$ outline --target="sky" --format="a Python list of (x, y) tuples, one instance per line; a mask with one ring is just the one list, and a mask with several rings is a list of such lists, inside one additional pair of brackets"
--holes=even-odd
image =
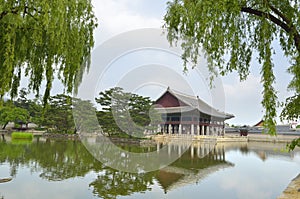
[[(79, 94), (75, 97), (80, 97), (94, 101), (100, 92), (116, 86), (122, 87), (127, 91), (156, 99), (169, 87), (173, 89), (190, 95), (197, 96), (210, 105), (217, 109), (234, 115), (235, 117), (225, 122), (236, 125), (254, 125), (262, 119), (264, 114), (264, 110), (261, 104), (262, 98), (262, 87), (260, 73), (260, 66), (254, 58), (251, 63), (250, 74), (246, 81), (240, 82), (237, 72), (231, 73), (223, 77), (217, 77), (211, 86), (209, 80), (209, 75), (205, 58), (202, 54), (200, 56), (198, 65), (193, 69), (189, 68), (187, 72), (183, 72), (183, 63), (180, 57), (182, 52), (180, 46), (170, 46), (161, 28), (164, 24), (163, 17), (165, 15), (167, 6), (167, 0), (92, 0), (95, 14), (98, 19), (98, 26), (94, 33), (95, 41), (95, 45), (92, 54), (92, 65), (89, 73), (85, 75), (79, 89)], [(274, 44), (275, 53), (273, 59), (275, 64), (274, 69), (276, 80), (275, 88), (280, 102), (284, 102), (287, 97), (293, 94), (287, 90), (287, 86), (292, 77), (287, 71), (289, 64), (288, 59), (285, 58), (276, 40)], [(62, 84), (56, 79), (54, 79), (52, 90), (52, 95), (64, 92)], [(20, 85), (28, 85), (28, 78), (23, 78)], [(278, 116), (276, 123), (282, 124)], [(282, 108), (278, 108), (278, 115), (280, 114)]]
[[(156, 50), (159, 48), (138, 48), (139, 45), (143, 47), (137, 40), (134, 46), (129, 38), (145, 28), (153, 28), (158, 29), (162, 27), (163, 23), (163, 17), (166, 12), (167, 0), (93, 0), (95, 14), (98, 19), (99, 26), (95, 32), (95, 37), (96, 43), (93, 56), (99, 59), (93, 58), (92, 61), (97, 65), (101, 56), (100, 53), (110, 57), (109, 64), (101, 73), (100, 77), (95, 83), (97, 84), (92, 93), (95, 97), (98, 92), (115, 86), (119, 86), (127, 88), (131, 91), (139, 94), (146, 95), (156, 98), (169, 86), (174, 89), (188, 94), (197, 95), (209, 104), (225, 112), (235, 115), (235, 118), (226, 121), (227, 123), (237, 125), (254, 125), (262, 119), (264, 110), (261, 104), (262, 96), (262, 87), (260, 75), (260, 67), (256, 60), (253, 60), (250, 68), (251, 72), (246, 81), (240, 82), (239, 78), (236, 72), (231, 73), (224, 77), (218, 77), (212, 89), (209, 85), (208, 79), (208, 74), (205, 68), (205, 58), (201, 59), (198, 69), (189, 69), (187, 73), (184, 73), (179, 50), (175, 53), (169, 52), (173, 50)], [(289, 65), (288, 61), (283, 55), (277, 42), (273, 42), (276, 53), (273, 58), (275, 64), (274, 71), (276, 78), (276, 82), (275, 87), (278, 93), (279, 101), (284, 102), (285, 98), (293, 93), (287, 91), (287, 87), (288, 83), (291, 79), (291, 75), (286, 72)], [(146, 36), (140, 35), (136, 36), (138, 41), (140, 37), (146, 40), (151, 40), (151, 33)], [(124, 49), (124, 50), (115, 54), (116, 49)], [(282, 109), (278, 108), (278, 115)], [(280, 125), (281, 123), (277, 117), (277, 121)], [(162, 39), (165, 39), (165, 35), (162, 35)]]

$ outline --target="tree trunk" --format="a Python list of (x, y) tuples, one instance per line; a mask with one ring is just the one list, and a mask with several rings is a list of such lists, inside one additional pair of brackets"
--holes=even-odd
[(4, 131), (8, 123), (7, 121), (3, 126), (2, 128)]

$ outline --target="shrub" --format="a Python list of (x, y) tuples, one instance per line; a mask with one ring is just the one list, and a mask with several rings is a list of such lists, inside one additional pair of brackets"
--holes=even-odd
[(11, 143), (14, 145), (25, 145), (32, 144), (32, 139), (12, 139)]
[(32, 140), (33, 138), (33, 134), (31, 133), (17, 132), (13, 132), (11, 136), (12, 136), (12, 139), (28, 139)]

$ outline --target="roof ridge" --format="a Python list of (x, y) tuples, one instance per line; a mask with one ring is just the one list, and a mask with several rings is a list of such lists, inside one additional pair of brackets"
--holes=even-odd
[(191, 95), (189, 95), (180, 91), (174, 89), (170, 89), (170, 87), (168, 87), (168, 91), (175, 92), (175, 94), (178, 94), (183, 96), (188, 97), (194, 100), (197, 100), (198, 104), (197, 106), (199, 106), (199, 101), (206, 104), (207, 105), (211, 108), (213, 108), (212, 106), (199, 97), (199, 95), (195, 96)]
[(183, 95), (181, 96), (189, 97), (195, 99), (199, 99), (198, 95), (197, 97), (196, 97), (192, 95), (187, 94), (177, 90), (173, 89), (172, 89), (168, 87), (168, 91), (173, 92), (176, 94)]
[[(191, 107), (193, 107), (206, 114), (207, 114), (218, 117), (234, 116), (234, 115), (227, 113), (223, 109), (222, 111), (216, 108), (209, 104), (198, 96), (193, 96), (171, 88), (169, 86), (165, 92), (165, 93), (168, 92), (175, 96), (178, 100), (180, 100), (186, 104)], [(201, 106), (205, 105), (204, 106), (204, 107)]]

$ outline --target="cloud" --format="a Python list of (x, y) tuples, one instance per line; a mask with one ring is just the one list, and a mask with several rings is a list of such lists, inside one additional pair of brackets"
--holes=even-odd
[(256, 95), (261, 95), (262, 89), (260, 81), (260, 77), (250, 74), (246, 80), (242, 82), (241, 83), (238, 77), (238, 76), (231, 75), (227, 77), (230, 81), (231, 82), (225, 80), (224, 87), (227, 98), (233, 100), (239, 100), (237, 101), (244, 100), (258, 100), (261, 98)]
[(94, 0), (93, 2), (95, 13), (98, 19), (99, 26), (95, 34), (96, 39), (96, 43), (98, 44), (115, 35), (127, 31), (140, 28), (151, 28), (155, 27), (158, 28), (162, 26), (162, 20), (160, 15), (155, 16), (155, 15), (150, 16), (144, 14), (143, 10), (140, 5), (141, 5), (141, 0)]
[(263, 114), (262, 110), (263, 110), (261, 103), (262, 99), (262, 85), (260, 81), (260, 77), (252, 74), (248, 76), (247, 80), (241, 82), (236, 74), (231, 74), (223, 78), (223, 82), (226, 102), (226, 110), (229, 112), (234, 114), (235, 118), (231, 119), (229, 123), (241, 124), (239, 125), (248, 124), (254, 124), (258, 122), (262, 118)]
[(258, 178), (255, 178), (250, 175), (242, 177), (244, 175), (240, 173), (233, 173), (229, 179), (228, 177), (224, 178), (224, 176), (221, 180), (221, 187), (223, 190), (227, 190), (234, 191), (236, 194), (237, 198), (241, 198), (245, 199), (250, 198), (248, 199), (255, 198), (262, 198), (260, 199), (267, 198), (271, 198), (272, 194), (272, 193), (269, 187), (267, 186), (268, 184), (266, 180), (263, 180), (263, 183), (259, 184), (256, 182)]

